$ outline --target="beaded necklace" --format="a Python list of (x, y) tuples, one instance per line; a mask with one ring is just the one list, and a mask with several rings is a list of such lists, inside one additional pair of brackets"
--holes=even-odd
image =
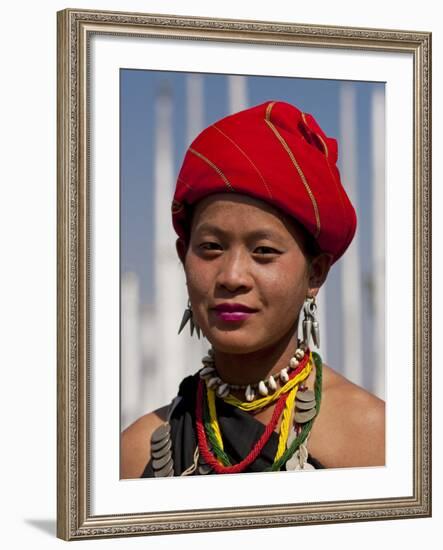
[(289, 460), (306, 440), (311, 430), (316, 417), (320, 410), (322, 391), (322, 359), (318, 353), (312, 353), (312, 355), (316, 369), (316, 377), (314, 387), (316, 406), (316, 416), (303, 424), (296, 438), (279, 459), (274, 461), (270, 468), (266, 469), (266, 471), (278, 471)]
[[(227, 397), (223, 400), (228, 403), (236, 405), (240, 409), (249, 411), (262, 409), (278, 399), (283, 394), (289, 394), (286, 402), (280, 434), (280, 439), (284, 446), (286, 442), (289, 431), (289, 422), (297, 391), (300, 383), (308, 377), (312, 369), (312, 363), (308, 355), (306, 358), (293, 372), (287, 383), (278, 391), (266, 398), (252, 402), (242, 402), (233, 397)], [(211, 425), (217, 440), (219, 447), (223, 448), (220, 430), (216, 416), (215, 399), (215, 391), (207, 385), (207, 399)]]
[(243, 472), (259, 455), (274, 431), (280, 417), (283, 412), (277, 451), (272, 466), (266, 470), (274, 471), (280, 470), (299, 448), (306, 439), (312, 427), (315, 416), (298, 427), (297, 435), (292, 443), (288, 444), (291, 414), (300, 384), (308, 377), (312, 369), (312, 360), (314, 360), (317, 371), (315, 386), (315, 408), (318, 415), (321, 398), (321, 371), (322, 363), (319, 354), (311, 354), (307, 349), (305, 355), (290, 375), (285, 385), (273, 394), (253, 402), (243, 402), (230, 395), (221, 398), (226, 402), (245, 410), (256, 410), (261, 409), (273, 402), (277, 401), (272, 417), (261, 437), (250, 452), (241, 462), (234, 464), (224, 449), (221, 433), (216, 414), (215, 399), (216, 392), (206, 381), (206, 400), (204, 389), (205, 381), (200, 379), (197, 391), (196, 408), (196, 428), (199, 452), (204, 460), (217, 473), (236, 473)]

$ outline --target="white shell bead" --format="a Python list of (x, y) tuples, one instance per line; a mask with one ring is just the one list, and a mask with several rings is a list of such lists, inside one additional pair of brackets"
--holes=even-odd
[(209, 355), (212, 359), (214, 356), (214, 351), (211, 347), (209, 350), (208, 348), (208, 357)]
[(299, 362), (295, 357), (292, 357), (290, 360), (289, 364), (290, 368), (294, 369), (298, 366)]
[(270, 390), (275, 391), (277, 388), (277, 384), (273, 376), (271, 375), (270, 375), (267, 381), (267, 384)]
[(219, 377), (212, 377), (214, 378), (210, 378), (207, 384), (210, 389), (211, 387), (211, 389), (215, 386), (219, 384), (220, 384), (221, 380)]
[(298, 348), (295, 353), (295, 358), (299, 360), (303, 359), (304, 355), (305, 355), (303, 350), (299, 348)]
[(223, 383), (217, 388), (216, 392), (218, 397), (225, 397), (229, 392), (229, 384), (227, 383)]
[(308, 452), (307, 447), (303, 444), (301, 444), (298, 450), (301, 464), (305, 464), (307, 460), (308, 456)]
[(248, 402), (249, 402), (253, 401), (255, 397), (255, 393), (251, 385), (248, 385), (245, 392), (245, 397)]
[(269, 392), (268, 393), (268, 389), (265, 384), (264, 381), (260, 381), (258, 385), (258, 390), (261, 396), (267, 396)]
[(202, 368), (200, 372), (200, 377), (204, 379), (212, 376), (212, 375), (215, 371), (216, 370), (212, 367), (207, 366), (207, 367)]
[(211, 356), (207, 355), (208, 356), (204, 356), (202, 360), (202, 363), (208, 363), (212, 364), (214, 363), (214, 359)]
[(285, 383), (288, 382), (289, 378), (288, 374), (287, 369), (282, 369), (280, 373), (280, 380)]

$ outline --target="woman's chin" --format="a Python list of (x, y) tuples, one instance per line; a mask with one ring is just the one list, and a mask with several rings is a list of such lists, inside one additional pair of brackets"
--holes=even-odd
[(252, 337), (239, 331), (227, 330), (229, 331), (212, 331), (206, 337), (212, 345), (213, 348), (222, 353), (245, 354), (255, 352), (266, 347), (266, 343), (258, 340), (256, 335)]
[(271, 330), (265, 331), (256, 326), (252, 327), (238, 327), (238, 329), (213, 326), (207, 326), (203, 328), (203, 333), (214, 349), (222, 353), (241, 354), (248, 354), (258, 352), (262, 350), (265, 352), (281, 347), (283, 351), (287, 346), (290, 339), (294, 338), (294, 346), (297, 343), (295, 327), (291, 325), (284, 333), (283, 337), (279, 334), (274, 334)]

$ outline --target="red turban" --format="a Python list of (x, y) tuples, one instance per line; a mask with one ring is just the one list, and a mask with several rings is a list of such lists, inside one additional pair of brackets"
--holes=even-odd
[(180, 238), (185, 238), (187, 218), (190, 206), (209, 194), (224, 192), (245, 194), (260, 199), (277, 207), (297, 220), (315, 239), (321, 251), (331, 253), (334, 262), (343, 254), (353, 238), (356, 227), (356, 217), (354, 209), (342, 185), (337, 167), (337, 141), (327, 137), (312, 116), (285, 102), (270, 101), (226, 117), (202, 131), (190, 146), (185, 156), (178, 178), (172, 208), (173, 226)]

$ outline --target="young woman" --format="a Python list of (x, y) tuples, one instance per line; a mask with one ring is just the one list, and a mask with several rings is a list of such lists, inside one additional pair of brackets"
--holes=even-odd
[[(185, 270), (189, 300), (181, 328), (188, 320), (198, 333), (202, 332), (211, 345), (199, 371), (183, 380), (174, 402), (137, 420), (122, 433), (121, 478), (232, 473), (384, 465), (384, 402), (322, 364), (321, 357), (310, 349), (320, 344), (315, 298), (330, 269), (348, 247), (356, 231), (356, 214), (343, 188), (337, 166), (337, 142), (325, 135), (313, 117), (284, 102), (268, 102), (225, 118), (203, 131), (189, 147), (179, 175), (171, 213), (177, 236), (177, 252)], [(297, 340), (299, 322), (303, 323), (303, 340)]]

